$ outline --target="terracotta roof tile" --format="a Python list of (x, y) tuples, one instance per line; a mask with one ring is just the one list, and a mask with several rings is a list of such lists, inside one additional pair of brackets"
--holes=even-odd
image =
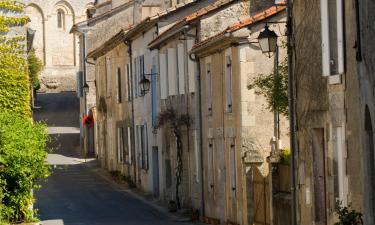
[(240, 21), (229, 26), (223, 31), (200, 42), (194, 45), (192, 49), (193, 50), (194, 50), (203, 46), (207, 44), (212, 41), (220, 38), (226, 34), (231, 33), (238, 30), (250, 25), (254, 24), (258, 22), (268, 18), (286, 9), (286, 7), (284, 4), (280, 4), (277, 6), (273, 6), (253, 16), (249, 17), (246, 18)]

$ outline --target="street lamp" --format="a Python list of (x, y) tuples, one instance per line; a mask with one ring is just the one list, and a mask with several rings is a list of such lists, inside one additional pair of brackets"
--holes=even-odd
[(83, 87), (83, 89), (84, 93), (88, 93), (89, 91), (89, 86), (86, 82)]
[(278, 36), (277, 35), (274, 31), (270, 30), (268, 25), (266, 23), (264, 30), (265, 31), (260, 32), (259, 37), (258, 35), (258, 40), (262, 53), (266, 55), (267, 57), (271, 58), (274, 53), (276, 53), (277, 49), (277, 40)]
[(150, 89), (150, 80), (145, 77), (143, 77), (143, 79), (139, 82), (141, 93), (146, 94)]

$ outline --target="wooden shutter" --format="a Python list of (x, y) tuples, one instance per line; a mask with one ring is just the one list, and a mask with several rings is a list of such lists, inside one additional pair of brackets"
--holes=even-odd
[(160, 66), (160, 98), (163, 99), (167, 99), (168, 95), (168, 82), (167, 69), (167, 65), (166, 54), (159, 54)]
[(236, 168), (236, 149), (235, 142), (234, 138), (232, 138), (230, 144), (230, 163), (231, 171), (230, 173), (231, 179), (232, 197), (235, 197), (236, 195), (236, 187), (237, 189), (236, 182), (236, 177), (237, 173)]
[(127, 129), (127, 135), (128, 133), (127, 138), (128, 150), (129, 160), (129, 164), (132, 164), (133, 160), (132, 162), (132, 139), (131, 137), (132, 133), (132, 129), (133, 128), (129, 127)]
[(116, 91), (117, 103), (121, 103), (122, 101), (122, 88), (121, 81), (122, 83), (121, 74), (121, 70), (119, 67), (117, 70), (116, 85)]
[(212, 91), (213, 93), (212, 86), (212, 78), (211, 63), (207, 63), (206, 66), (206, 76), (207, 98), (207, 106), (208, 114), (212, 115)]
[(178, 78), (179, 94), (185, 94), (185, 65), (184, 44), (178, 44), (177, 50), (178, 66)]
[(167, 51), (167, 56), (168, 62), (167, 60), (168, 74), (168, 84), (169, 96), (177, 95), (178, 93), (177, 73), (176, 60), (176, 49), (172, 48), (168, 48)]
[[(188, 57), (188, 62), (187, 60), (188, 66), (188, 79), (189, 91), (190, 93), (195, 92), (196, 83), (196, 63), (193, 61)], [(194, 40), (187, 40), (187, 46), (188, 52), (189, 52), (194, 44)]]
[(226, 111), (228, 112), (232, 112), (232, 107), (233, 109), (232, 102), (232, 63), (231, 56), (227, 55), (226, 57), (225, 55), (225, 75), (226, 99)]

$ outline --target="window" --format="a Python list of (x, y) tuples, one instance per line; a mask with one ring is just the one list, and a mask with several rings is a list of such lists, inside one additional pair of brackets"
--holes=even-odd
[(321, 18), (322, 52), (322, 70), (323, 76), (338, 75), (344, 73), (344, 53), (343, 32), (344, 28), (343, 19), (343, 4), (342, 0), (321, 0)]
[(207, 158), (208, 168), (207, 174), (208, 180), (208, 191), (211, 192), (213, 191), (214, 187), (214, 151), (213, 140), (211, 139), (209, 139), (208, 144), (208, 160)]
[(232, 84), (232, 65), (231, 56), (227, 56), (229, 55), (225, 56), (225, 79), (226, 97), (226, 112), (232, 112)]
[(236, 149), (235, 140), (233, 137), (230, 141), (230, 149), (229, 147), (230, 153), (230, 177), (232, 193), (232, 197), (235, 197), (236, 195), (236, 177), (237, 173), (236, 168), (237, 164), (236, 163)]
[(212, 86), (212, 80), (211, 67), (211, 63), (207, 63), (206, 66), (206, 74), (207, 92), (207, 105), (208, 115), (212, 115), (212, 97), (213, 93)]
[(121, 69), (119, 68), (117, 68), (116, 90), (117, 103), (121, 103), (122, 101), (122, 94), (121, 79), (122, 81), (121, 76)]
[(126, 133), (123, 127), (119, 127), (117, 131), (117, 138), (118, 142), (117, 147), (117, 158), (119, 163), (123, 163), (124, 161), (124, 156), (128, 154), (124, 152), (127, 150), (125, 149), (127, 149), (125, 141), (127, 140), (125, 136)]
[(144, 93), (141, 93), (141, 89), (140, 88), (139, 83), (144, 77), (144, 56), (142, 55), (143, 56), (139, 56), (135, 58), (134, 59), (134, 84), (135, 89), (134, 87), (135, 94), (134, 92), (135, 97), (143, 96)]
[(127, 101), (131, 101), (132, 100), (131, 91), (131, 79), (130, 68), (130, 64), (127, 64), (126, 67), (126, 73), (127, 89)]
[(109, 97), (110, 97), (111, 93), (111, 85), (110, 72), (111, 74), (110, 65), (110, 59), (109, 57), (105, 57), (105, 61), (106, 77), (106, 96)]
[(65, 30), (65, 13), (62, 9), (58, 9), (57, 12), (57, 25), (59, 29), (61, 29)]
[(148, 159), (148, 152), (147, 133), (147, 129), (146, 125), (137, 125), (138, 146), (139, 153), (138, 151), (139, 157), (139, 166), (141, 169), (148, 170), (149, 166)]

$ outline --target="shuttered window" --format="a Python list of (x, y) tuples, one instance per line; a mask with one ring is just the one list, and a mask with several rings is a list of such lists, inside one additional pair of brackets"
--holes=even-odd
[(77, 88), (76, 86), (77, 97), (83, 97), (83, 73), (84, 72), (81, 71), (77, 72)]
[(125, 143), (124, 135), (125, 137), (124, 129), (121, 127), (120, 126), (117, 130), (117, 138), (118, 142), (117, 147), (117, 158), (119, 163), (123, 163), (124, 161)]
[(178, 83), (177, 74), (176, 49), (172, 48), (168, 48), (167, 51), (167, 57), (168, 79), (168, 86), (169, 96), (173, 96), (178, 94)]
[(138, 140), (139, 158), (139, 166), (141, 169), (148, 170), (149, 166), (148, 159), (148, 151), (147, 126), (145, 125), (138, 125), (137, 128)]
[(185, 94), (185, 65), (184, 44), (178, 44), (177, 49), (178, 67), (178, 84), (179, 94)]
[(122, 101), (122, 88), (121, 81), (122, 83), (121, 74), (121, 69), (119, 68), (117, 68), (116, 85), (116, 93), (117, 103), (121, 103)]
[(326, 76), (342, 74), (344, 71), (344, 43), (343, 34), (344, 30), (343, 17), (343, 0), (321, 0), (321, 28), (322, 50), (322, 70), (323, 76)]
[[(196, 84), (195, 82), (196, 76), (196, 65), (194, 61), (192, 61), (188, 56), (188, 70), (189, 92), (191, 93), (195, 92), (195, 88)], [(187, 40), (187, 48), (189, 52), (194, 44), (194, 40)]]
[(133, 157), (132, 154), (132, 137), (131, 139), (132, 131), (132, 127), (127, 127), (127, 137), (128, 153), (128, 163), (131, 164), (133, 163), (132, 158)]
[(160, 98), (163, 99), (167, 99), (168, 95), (168, 80), (167, 67), (167, 63), (166, 54), (159, 54), (160, 68)]
[(130, 68), (130, 64), (126, 64), (126, 82), (127, 92), (126, 90), (127, 95), (126, 97), (127, 101), (131, 101), (132, 100), (131, 97), (132, 99), (131, 92), (131, 79)]

